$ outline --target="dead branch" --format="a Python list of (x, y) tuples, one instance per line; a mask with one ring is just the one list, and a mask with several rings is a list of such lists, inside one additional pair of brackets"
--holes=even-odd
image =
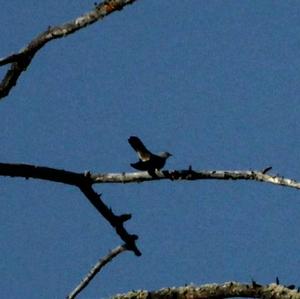
[(269, 183), (297, 189), (300, 189), (300, 183), (295, 180), (276, 175), (272, 175), (266, 174), (265, 170), (260, 171), (252, 170), (222, 170), (200, 171), (192, 170), (190, 166), (188, 170), (156, 171), (155, 176), (151, 176), (148, 172), (114, 173), (97, 173), (93, 174), (89, 172), (79, 173), (52, 168), (23, 164), (0, 163), (0, 176), (18, 177), (39, 179), (63, 183), (71, 185), (79, 186), (83, 180), (88, 180), (89, 184), (112, 183), (134, 183), (148, 181), (169, 179), (173, 181), (182, 180), (186, 180), (190, 181), (197, 180), (250, 180)]
[(157, 171), (155, 176), (152, 176), (147, 172), (119, 173), (91, 174), (91, 178), (94, 183), (132, 183), (148, 181), (168, 179), (173, 181), (182, 180), (186, 180), (190, 181), (197, 180), (213, 180), (211, 179), (220, 180), (250, 180), (269, 183), (283, 186), (293, 188), (300, 189), (300, 183), (292, 179), (285, 178), (277, 175), (267, 175), (264, 171), (244, 170), (221, 170), (201, 171), (191, 170), (190, 168), (187, 170)]
[(130, 219), (131, 219), (131, 214), (127, 214), (117, 215), (114, 214), (111, 208), (107, 207), (105, 203), (101, 200), (100, 195), (95, 192), (92, 187), (92, 183), (82, 183), (79, 187), (83, 194), (87, 197), (90, 202), (96, 209), (114, 228), (116, 232), (126, 244), (128, 250), (132, 251), (138, 256), (142, 255), (141, 254), (136, 245), (135, 242), (138, 238), (138, 236), (129, 234), (124, 227), (124, 223)]
[(0, 59), (0, 66), (11, 64), (10, 68), (6, 73), (0, 85), (0, 99), (6, 97), (10, 91), (16, 84), (19, 77), (28, 67), (36, 53), (47, 43), (52, 40), (65, 37), (77, 31), (102, 19), (112, 13), (123, 9), (127, 5), (131, 4), (137, 0), (107, 0), (97, 5), (96, 4), (94, 9), (70, 22), (58, 26), (50, 27), (44, 32), (40, 34), (35, 38), (26, 46), (17, 53), (12, 54), (4, 58)]
[(300, 299), (300, 293), (296, 290), (292, 290), (284, 286), (275, 284), (274, 283), (267, 285), (260, 285), (256, 283), (248, 284), (244, 284), (236, 282), (228, 282), (223, 284), (209, 284), (197, 287), (197, 286), (192, 285), (176, 288), (167, 288), (152, 292), (144, 291), (133, 291), (126, 294), (114, 296), (113, 299), (131, 299), (135, 298), (144, 299), (148, 298), (157, 299), (177, 298), (180, 299), (216, 299), (237, 297), (246, 298), (277, 299)]
[(90, 184), (119, 183), (137, 183), (158, 180), (165, 180), (180, 181), (185, 180), (189, 181), (202, 180), (246, 180), (262, 182), (298, 189), (300, 189), (300, 183), (295, 180), (282, 177), (282, 176), (266, 174), (265, 170), (260, 171), (256, 170), (218, 170), (200, 171), (192, 170), (190, 166), (188, 170), (174, 170), (170, 171), (166, 170), (160, 171), (156, 171), (155, 176), (151, 176), (147, 171), (115, 173), (97, 173), (93, 174), (89, 172), (79, 173), (53, 168), (24, 164), (0, 163), (0, 176), (4, 176), (30, 178), (62, 183), (75, 186), (81, 186), (82, 180), (86, 181)]
[(74, 299), (90, 282), (99, 271), (108, 263), (114, 258), (123, 252), (127, 250), (128, 250), (125, 243), (124, 245), (119, 246), (114, 249), (110, 251), (108, 255), (98, 261), (97, 262), (88, 273), (82, 280), (66, 298), (69, 299)]

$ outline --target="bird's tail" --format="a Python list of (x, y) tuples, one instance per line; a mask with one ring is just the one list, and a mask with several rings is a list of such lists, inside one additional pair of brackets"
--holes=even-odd
[(139, 155), (143, 157), (143, 156), (147, 156), (151, 155), (150, 151), (148, 150), (139, 138), (135, 136), (131, 136), (128, 140), (129, 143), (132, 147)]

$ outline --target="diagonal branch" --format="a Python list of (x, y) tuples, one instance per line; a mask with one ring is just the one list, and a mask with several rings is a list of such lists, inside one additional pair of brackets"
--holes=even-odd
[(141, 256), (141, 253), (136, 246), (135, 242), (138, 238), (138, 236), (129, 234), (124, 227), (124, 223), (131, 218), (131, 214), (123, 214), (119, 216), (115, 215), (110, 208), (109, 209), (101, 199), (99, 194), (94, 191), (90, 182), (88, 183), (85, 182), (79, 186), (79, 187), (83, 194), (87, 197), (90, 202), (96, 209), (114, 228), (116, 232), (126, 244), (128, 250), (133, 251), (137, 256)]
[(0, 84), (0, 99), (7, 96), (12, 88), (16, 85), (17, 81), (21, 74), (21, 73), (25, 71), (31, 62), (36, 53), (48, 42), (55, 39), (62, 38), (98, 21), (112, 13), (123, 9), (126, 5), (134, 3), (137, 0), (107, 0), (95, 6), (93, 10), (81, 16), (70, 22), (58, 26), (50, 27), (44, 32), (39, 35), (34, 39), (25, 47), (18, 52), (1, 59), (0, 60), (0, 66), (11, 64), (10, 68), (7, 72)]
[(128, 250), (126, 246), (127, 245), (121, 245), (110, 251), (108, 255), (98, 261), (97, 262), (92, 268), (89, 272), (75, 288), (66, 298), (69, 299), (74, 299), (91, 281), (100, 270), (108, 263), (114, 258), (123, 252), (127, 250)]
[(94, 191), (92, 187), (93, 181), (91, 180), (89, 172), (79, 173), (62, 170), (46, 167), (42, 167), (24, 164), (16, 164), (0, 163), (0, 176), (21, 177), (28, 179), (29, 178), (39, 179), (62, 183), (78, 187), (90, 202), (103, 217), (109, 222), (116, 232), (125, 243), (127, 249), (133, 251), (139, 257), (141, 254), (135, 243), (139, 236), (129, 234), (124, 227), (124, 223), (131, 218), (130, 214), (115, 215), (111, 209), (103, 202), (99, 194)]

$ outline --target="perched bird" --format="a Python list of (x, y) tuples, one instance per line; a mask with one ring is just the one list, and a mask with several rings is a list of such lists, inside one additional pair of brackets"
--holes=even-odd
[(155, 175), (155, 170), (159, 170), (163, 168), (165, 164), (167, 159), (171, 156), (172, 156), (170, 153), (166, 152), (162, 152), (157, 154), (157, 155), (150, 152), (145, 146), (139, 138), (135, 136), (131, 136), (128, 140), (129, 143), (135, 151), (136, 151), (139, 158), (139, 161), (135, 163), (130, 164), (132, 167), (138, 170), (144, 171), (148, 171), (150, 175)]

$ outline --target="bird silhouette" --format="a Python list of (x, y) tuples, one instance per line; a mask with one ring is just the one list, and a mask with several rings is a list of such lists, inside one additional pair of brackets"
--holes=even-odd
[(132, 147), (137, 153), (139, 160), (138, 162), (129, 164), (134, 168), (138, 170), (144, 171), (148, 171), (149, 175), (155, 175), (155, 170), (159, 170), (163, 168), (165, 164), (167, 159), (171, 156), (173, 155), (168, 152), (163, 152), (156, 154), (151, 153), (145, 146), (139, 138), (135, 136), (131, 136), (128, 140), (129, 143)]

